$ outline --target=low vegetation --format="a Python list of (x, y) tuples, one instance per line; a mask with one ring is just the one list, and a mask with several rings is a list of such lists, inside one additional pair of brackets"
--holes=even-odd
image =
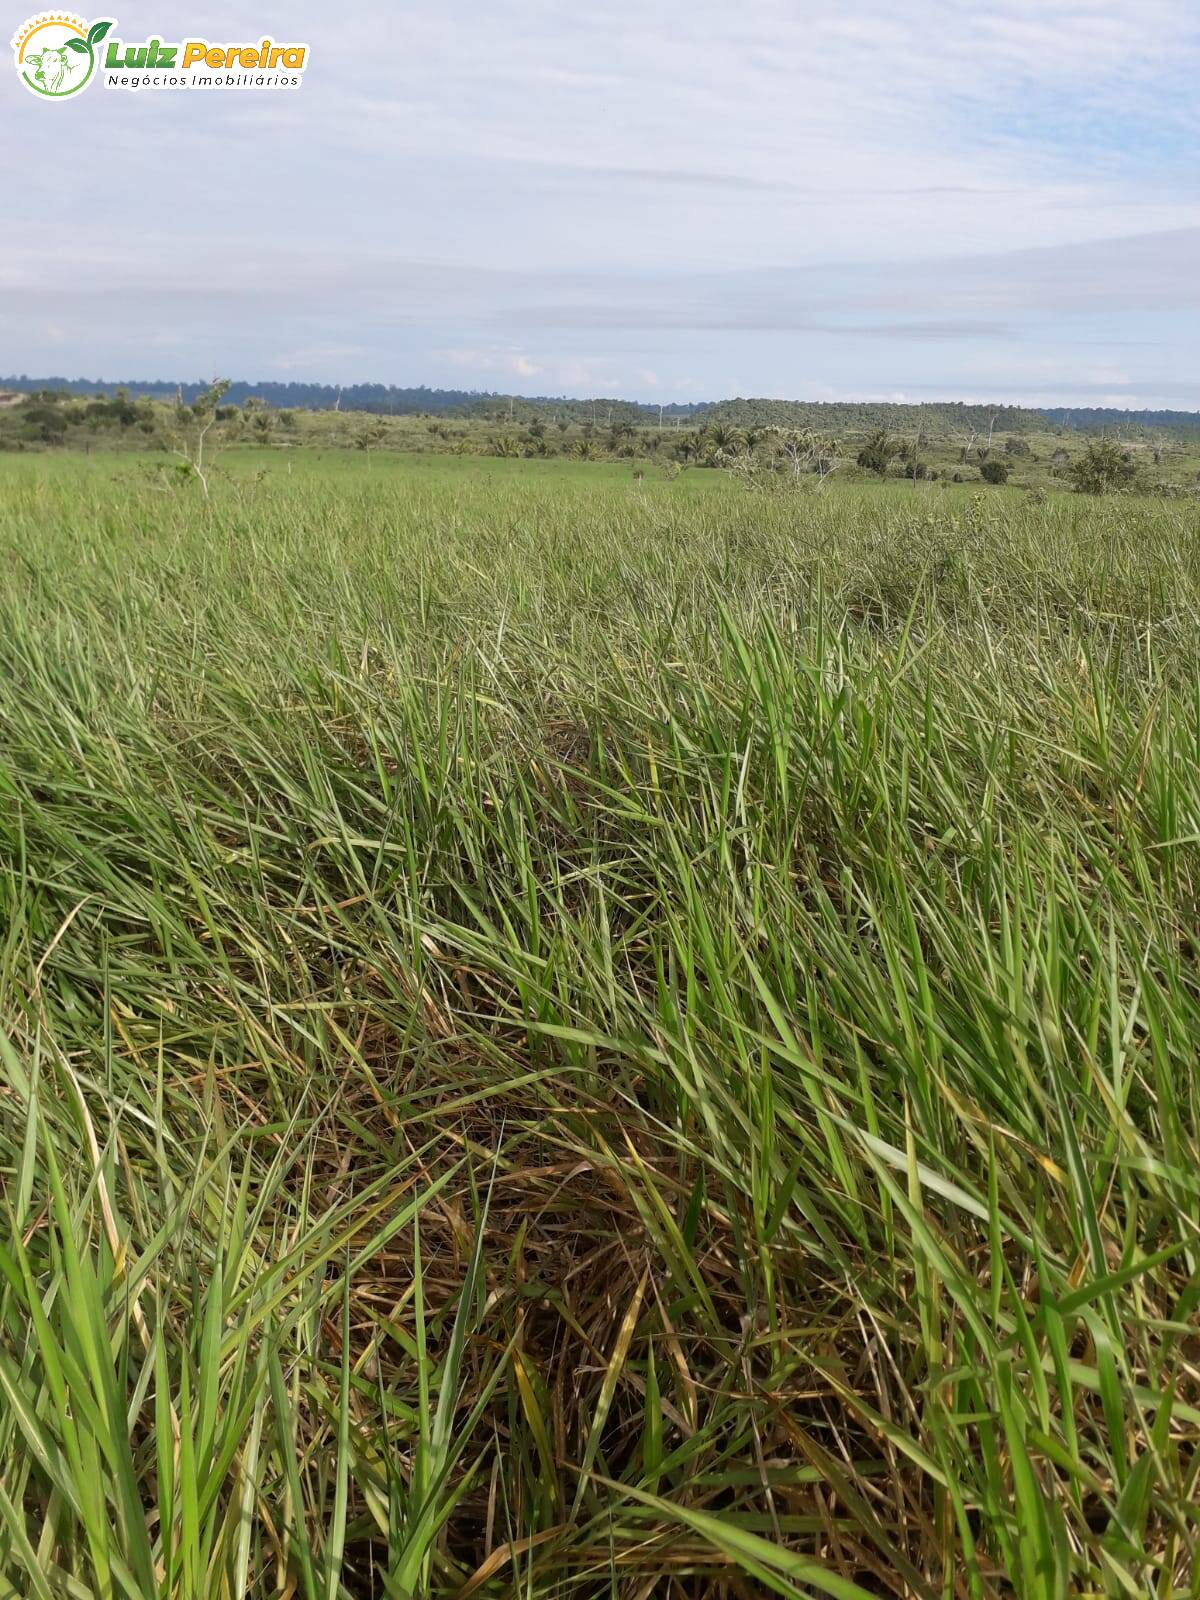
[(445, 1596), (910, 1596), (928, 1600), (1196, 1594), (1200, 1425), (1200, 985), (1200, 573), (1194, 508), (1178, 502), (885, 483), (805, 495), (692, 494), (681, 480), (448, 462), (437, 475), (369, 457), (340, 471), (232, 471), (164, 486), (128, 455), (6, 457), (0, 479), (0, 1595), (161, 1600)]
[[(1015, 408), (954, 405), (799, 404), (794, 402), (736, 401), (698, 407), (651, 408), (627, 402), (525, 400), (460, 394), (457, 410), (448, 404), (457, 391), (382, 390), (382, 386), (361, 385), (351, 404), (323, 409), (272, 405), (266, 396), (223, 380), (210, 386), (183, 385), (168, 397), (116, 393), (75, 395), (62, 388), (0, 394), (0, 452), (41, 453), (50, 450), (163, 452), (192, 465), (197, 419), (208, 422), (203, 447), (210, 463), (226, 448), (275, 452), (359, 450), (369, 468), (374, 452), (621, 463), (669, 477), (690, 469), (723, 471), (751, 490), (795, 490), (805, 476), (820, 484), (833, 475), (856, 482), (884, 479), (1036, 488), (1071, 487), (1086, 493), (1133, 493), (1186, 498), (1200, 496), (1200, 427), (1185, 418), (1156, 425), (1119, 421), (1089, 432), (1045, 414)], [(264, 385), (267, 395), (314, 394), (313, 385)], [(424, 398), (434, 410), (416, 410)]]

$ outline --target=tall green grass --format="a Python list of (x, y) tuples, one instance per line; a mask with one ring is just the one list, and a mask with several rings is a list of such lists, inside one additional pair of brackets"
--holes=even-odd
[(1187, 506), (843, 490), (797, 501), (681, 496), (670, 486), (273, 479), (216, 486), (212, 506), (98, 469), (63, 475), (19, 465), (0, 492), (0, 1597), (159, 1597), (881, 1595), (936, 1597), (1196, 1595), (1200, 1421), (1200, 928), (1200, 529)]

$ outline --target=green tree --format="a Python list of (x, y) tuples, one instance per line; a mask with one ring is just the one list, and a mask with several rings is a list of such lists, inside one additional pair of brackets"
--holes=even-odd
[(1069, 466), (1068, 473), (1077, 491), (1095, 495), (1120, 492), (1131, 487), (1137, 479), (1137, 465), (1131, 454), (1114, 439), (1101, 438), (1089, 440), (1083, 455)]
[[(232, 384), (229, 379), (215, 379), (190, 406), (179, 398), (160, 423), (163, 444), (171, 453), (180, 457), (189, 476), (194, 476), (200, 483), (205, 499), (209, 496), (208, 478), (213, 452), (208, 438), (216, 420), (217, 408)], [(206, 445), (208, 454), (206, 465)]]
[(66, 433), (66, 422), (58, 408), (44, 403), (25, 404), (22, 411), (22, 422), (27, 436), (36, 441), (49, 444), (63, 444)]
[(745, 445), (744, 436), (738, 428), (718, 421), (703, 432), (698, 441), (700, 457), (703, 465), (722, 466), (729, 458), (737, 455)]
[(886, 476), (891, 462), (899, 452), (900, 446), (891, 438), (886, 429), (880, 428), (870, 434), (857, 456), (858, 465), (881, 476)]

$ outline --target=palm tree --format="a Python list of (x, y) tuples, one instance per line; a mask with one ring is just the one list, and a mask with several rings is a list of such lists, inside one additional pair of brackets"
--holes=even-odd
[(886, 476), (890, 462), (899, 453), (900, 447), (890, 436), (885, 428), (880, 428), (870, 434), (857, 456), (857, 464), (882, 476)]
[(744, 437), (736, 427), (718, 422), (708, 430), (708, 439), (714, 451), (719, 455), (735, 454), (744, 444)]

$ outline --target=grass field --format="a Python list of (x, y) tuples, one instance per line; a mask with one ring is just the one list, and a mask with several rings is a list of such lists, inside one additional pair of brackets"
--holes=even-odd
[(718, 474), (634, 483), (627, 468), (506, 462), (369, 463), (347, 452), (337, 466), (233, 465), (205, 507), (194, 487), (166, 489), (129, 458), (0, 460), (0, 1597), (252, 1598), (889, 1595), (969, 1599), (1200, 1594), (1200, 974), (1200, 529), (1188, 503), (845, 486), (793, 499), (741, 495)]
[[(568, 458), (526, 459), (378, 449), (367, 454), (346, 448), (267, 448), (235, 445), (220, 452), (220, 475), (239, 483), (258, 480), (296, 489), (306, 484), (343, 486), (351, 484), (378, 492), (388, 483), (401, 485), (406, 492), (434, 483), (534, 486), (544, 482), (593, 489), (618, 485), (669, 486), (661, 466), (647, 461), (626, 462), (581, 461)], [(131, 453), (108, 449), (89, 455), (70, 451), (26, 460), (10, 459), (2, 465), (7, 480), (28, 481), (50, 469), (54, 481), (93, 485), (105, 479), (126, 489), (132, 484), (151, 485), (164, 492), (164, 475), (175, 476), (178, 463), (158, 450), (131, 458)], [(739, 487), (720, 471), (696, 470), (683, 473), (669, 484), (674, 494), (702, 493), (739, 494)]]
[(247, 394), (241, 406), (200, 402), (198, 411), (118, 390), (108, 398), (76, 396), (53, 386), (23, 397), (0, 390), (0, 455), (46, 456), (62, 471), (64, 455), (108, 457), (149, 475), (178, 470), (205, 425), (205, 454), (235, 475), (315, 472), (323, 476), (385, 471), (456, 476), (466, 467), (534, 482), (545, 474), (588, 475), (593, 488), (609, 479), (683, 476), (689, 490), (782, 488), (797, 475), (836, 477), (838, 486), (889, 483), (963, 485), (1063, 492), (1074, 487), (1073, 475), (1103, 432), (1132, 478), (1107, 479), (1108, 488), (1135, 487), (1138, 493), (1196, 501), (1200, 493), (1200, 434), (1195, 423), (1157, 426), (1115, 413), (1093, 413), (1091, 430), (1016, 409), (930, 405), (834, 405), (827, 407), (759, 400), (729, 401), (690, 419), (667, 417), (656, 425), (650, 408), (559, 402), (478, 402), (441, 415), (275, 407)]

